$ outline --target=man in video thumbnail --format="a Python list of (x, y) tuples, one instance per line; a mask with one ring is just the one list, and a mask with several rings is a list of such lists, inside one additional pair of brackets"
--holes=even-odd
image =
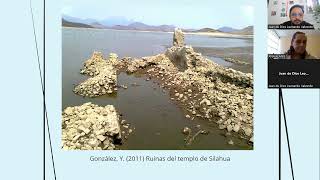
[(291, 41), (291, 45), (289, 49), (285, 54), (286, 55), (286, 59), (317, 59), (316, 57), (312, 56), (306, 51), (307, 41), (307, 37), (305, 33), (301, 32), (298, 32), (294, 33)]
[(313, 25), (303, 20), (304, 16), (304, 11), (303, 6), (299, 5), (294, 5), (290, 8), (289, 13), (290, 21), (287, 21), (281, 24), (281, 25), (286, 26), (313, 26)]

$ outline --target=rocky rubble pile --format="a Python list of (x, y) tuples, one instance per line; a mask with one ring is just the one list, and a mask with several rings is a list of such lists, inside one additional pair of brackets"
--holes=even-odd
[(119, 117), (113, 105), (108, 105), (104, 107), (100, 107), (89, 102), (84, 104), (80, 106), (68, 107), (63, 111), (62, 116), (62, 143), (63, 149), (68, 150), (74, 150), (78, 149), (85, 150), (110, 150), (115, 149), (115, 144), (121, 143), (121, 132), (119, 120)]
[(223, 59), (226, 61), (237, 64), (246, 65), (251, 65), (249, 63), (236, 59), (229, 57), (224, 57)]
[(86, 60), (83, 64), (83, 69), (81, 69), (80, 73), (82, 74), (86, 74), (91, 76), (95, 76), (99, 74), (100, 74), (100, 70), (107, 66), (107, 60), (103, 58), (103, 54), (100, 52), (94, 52), (90, 59)]
[(90, 97), (95, 97), (103, 95), (107, 93), (110, 94), (114, 92), (116, 90), (117, 80), (116, 70), (112, 67), (105, 68), (99, 71), (100, 73), (97, 75), (93, 77), (86, 80), (78, 85), (74, 88), (74, 92), (80, 95)]
[(240, 134), (246, 139), (253, 141), (253, 76), (249, 73), (244, 73), (228, 68), (223, 67), (202, 56), (200, 53), (196, 53), (191, 46), (174, 46), (167, 49), (165, 53), (154, 56), (146, 57), (139, 59), (133, 59), (129, 57), (125, 59), (121, 60), (122, 67), (127, 67), (127, 72), (144, 72), (152, 78), (158, 79), (162, 82), (161, 86), (169, 89), (174, 99), (188, 111), (186, 117), (192, 119), (199, 117), (204, 118), (217, 123), (220, 129), (225, 129), (229, 132), (233, 131)]
[(117, 63), (117, 55), (113, 53), (110, 53), (108, 61), (104, 59), (102, 53), (96, 52), (94, 52), (91, 58), (86, 61), (85, 60), (84, 67), (81, 71), (82, 74), (86, 74), (94, 77), (92, 77), (81, 83), (74, 88), (74, 92), (78, 94), (83, 96), (94, 97), (103, 95), (107, 93), (111, 94), (112, 93), (117, 90), (116, 86), (117, 84), (117, 80), (116, 69), (115, 67)]
[[(116, 85), (115, 81), (109, 79), (116, 79), (115, 75), (115, 71), (110, 70), (104, 71), (102, 67), (110, 67), (120, 69), (129, 73), (144, 73), (148, 76), (161, 82), (161, 87), (168, 89), (171, 95), (171, 99), (176, 101), (186, 112), (186, 117), (192, 120), (196, 118), (202, 118), (217, 123), (220, 129), (226, 129), (227, 133), (234, 132), (240, 134), (240, 136), (253, 142), (253, 76), (249, 73), (245, 73), (221, 66), (204, 57), (199, 53), (195, 52), (191, 46), (184, 46), (184, 40), (183, 33), (176, 29), (174, 36), (174, 46), (167, 49), (165, 53), (152, 56), (134, 59), (135, 58), (127, 57), (119, 61), (102, 61), (103, 57), (98, 53), (94, 54), (92, 58), (85, 63), (83, 73), (97, 75), (81, 85), (77, 88), (77, 92), (86, 96), (98, 96), (112, 91), (112, 88), (105, 87), (112, 87)], [(102, 74), (108, 74), (108, 76), (99, 76)], [(108, 58), (112, 60), (117, 58)]]
[(142, 69), (146, 67), (147, 66), (147, 62), (142, 59), (136, 59), (134, 60), (129, 63), (128, 62), (127, 72), (130, 73), (136, 72), (139, 68)]

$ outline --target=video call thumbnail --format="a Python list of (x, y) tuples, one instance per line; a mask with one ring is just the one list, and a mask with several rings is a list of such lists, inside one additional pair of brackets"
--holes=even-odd
[(320, 41), (320, 31), (310, 30), (291, 30), (269, 29), (268, 34), (268, 78), (268, 88), (320, 88), (320, 70), (320, 51), (319, 47)]
[(315, 21), (313, 17), (315, 11), (317, 11), (317, 5), (319, 5), (319, 0), (268, 0), (268, 28), (271, 29), (316, 29), (320, 28), (319, 22)]
[(320, 59), (320, 51), (319, 47), (320, 43), (320, 31), (308, 30), (279, 30), (274, 29), (268, 31), (268, 48), (267, 50), (269, 55), (275, 59)]

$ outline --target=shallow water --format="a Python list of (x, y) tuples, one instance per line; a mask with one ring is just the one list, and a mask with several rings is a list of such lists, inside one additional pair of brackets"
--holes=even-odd
[(220, 65), (225, 67), (229, 67), (233, 65), (233, 63), (226, 61), (222, 58), (214, 56), (203, 56), (206, 57), (208, 59), (209, 59)]
[[(248, 149), (252, 148), (246, 142), (235, 137), (224, 137), (225, 130), (218, 130), (214, 123), (211, 124), (207, 121), (198, 119), (192, 120), (185, 118), (182, 110), (170, 99), (169, 94), (152, 81), (146, 81), (144, 77), (138, 77), (124, 73), (118, 74), (118, 85), (126, 85), (129, 89), (118, 88), (118, 92), (110, 96), (107, 95), (95, 98), (85, 98), (73, 93), (73, 87), (89, 77), (79, 73), (84, 61), (89, 58), (94, 50), (103, 51), (105, 55), (110, 52), (114, 52), (122, 56), (147, 56), (163, 52), (161, 43), (166, 40), (161, 38), (169, 33), (146, 33), (138, 36), (136, 32), (118, 32), (109, 34), (101, 30), (63, 29), (63, 76), (62, 107), (63, 109), (69, 106), (77, 106), (89, 101), (95, 104), (102, 106), (109, 104), (113, 104), (122, 115), (121, 119), (127, 120), (135, 129), (126, 142), (121, 147), (121, 149)], [(199, 135), (191, 145), (185, 146), (184, 138), (187, 137), (180, 131), (187, 126), (193, 130), (193, 134), (197, 132), (196, 125), (200, 125), (202, 129), (210, 131), (209, 135)], [(227, 145), (231, 138), (235, 145)], [(153, 41), (156, 42), (153, 46), (149, 46)], [(133, 82), (139, 86), (132, 86)], [(134, 45), (138, 41), (141, 43)], [(170, 33), (170, 42), (172, 35)], [(135, 46), (129, 46), (130, 43)]]
[(222, 48), (241, 47), (245, 47), (252, 46), (252, 40), (250, 39), (245, 39), (231, 38), (215, 37), (203, 35), (193, 35), (187, 34), (185, 37), (185, 43), (194, 47), (206, 47), (219, 48), (224, 47)]
[[(89, 57), (93, 51), (100, 51), (106, 54), (113, 52), (117, 54), (121, 58), (126, 56), (139, 57), (155, 55), (164, 52), (167, 47), (171, 47), (172, 45), (173, 34), (164, 32), (147, 32), (127, 31), (96, 29), (72, 28), (62, 28), (62, 38), (64, 47), (63, 49), (67, 48), (70, 53), (72, 48), (85, 57)], [(252, 46), (252, 40), (245, 39), (225, 38), (219, 38), (201, 35), (193, 35), (187, 34), (185, 37), (185, 43), (194, 47), (243, 47)]]

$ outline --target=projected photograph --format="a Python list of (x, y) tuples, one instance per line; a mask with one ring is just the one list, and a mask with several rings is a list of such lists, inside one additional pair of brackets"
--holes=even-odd
[(62, 0), (62, 110), (62, 131), (61, 148), (65, 150), (252, 150), (254, 145), (253, 88), (253, 45), (254, 29), (253, 25), (254, 9), (251, 0), (235, 1), (231, 3), (217, 0), (200, 2), (188, 0), (171, 1), (167, 0), (108, 1), (94, 0), (89, 1)]

